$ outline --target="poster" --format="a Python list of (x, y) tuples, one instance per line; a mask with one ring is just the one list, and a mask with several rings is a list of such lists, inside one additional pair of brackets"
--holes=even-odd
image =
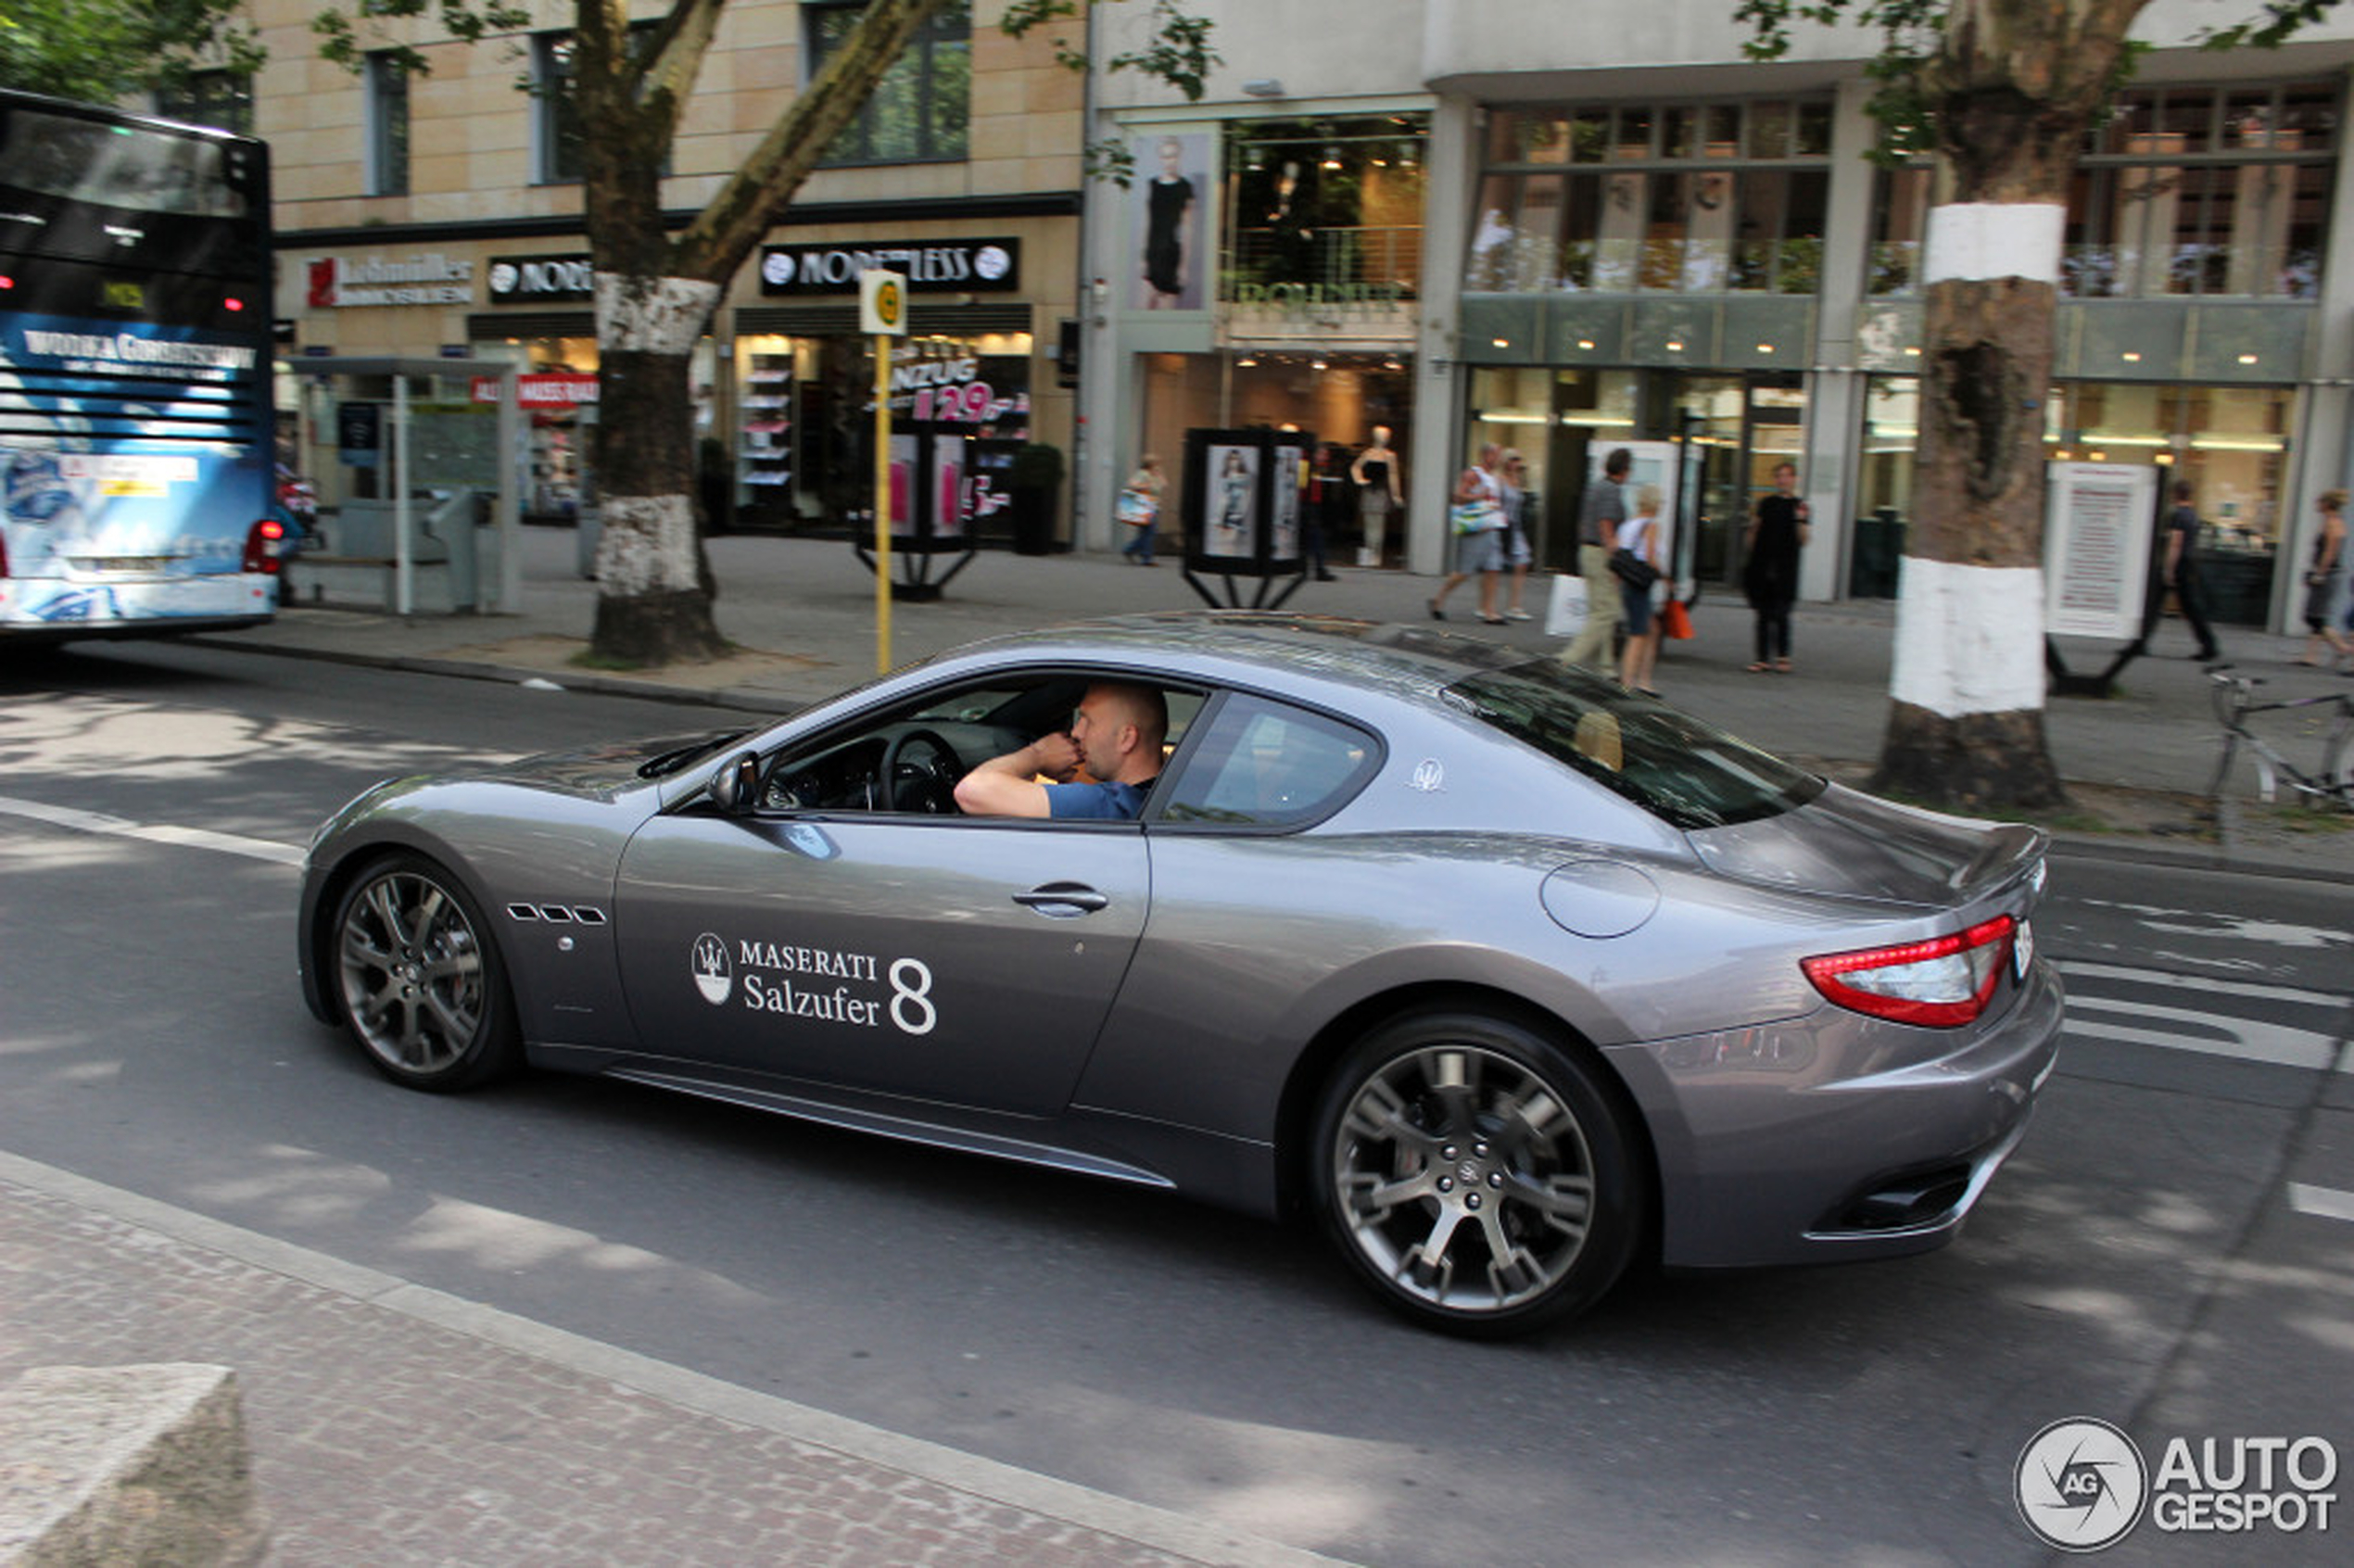
[(2125, 639), (2138, 637), (2145, 608), (2160, 470), (2151, 465), (2055, 462), (2047, 466), (2047, 502), (2044, 526), (2045, 628), (2050, 634)]
[(1202, 311), (1207, 308), (1206, 281), (1215, 260), (1209, 247), (1208, 208), (1210, 188), (1211, 138), (1206, 132), (1141, 135), (1133, 144), (1136, 175), (1131, 187), (1131, 308), (1144, 310)]
[(1302, 552), (1300, 540), (1302, 478), (1308, 449), (1293, 441), (1279, 442), (1272, 449), (1271, 496), (1272, 516), (1269, 552), (1274, 563), (1297, 562)]
[(1209, 487), (1206, 501), (1205, 555), (1213, 559), (1241, 561), (1255, 560), (1259, 451), (1255, 447), (1213, 444), (1209, 449)]

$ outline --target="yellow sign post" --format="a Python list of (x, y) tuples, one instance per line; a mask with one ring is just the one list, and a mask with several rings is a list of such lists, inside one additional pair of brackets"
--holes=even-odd
[(904, 275), (871, 268), (860, 275), (861, 331), (872, 335), (875, 368), (874, 417), (874, 545), (877, 596), (877, 671), (886, 674), (891, 667), (892, 553), (890, 389), (893, 339), (906, 335), (906, 284)]

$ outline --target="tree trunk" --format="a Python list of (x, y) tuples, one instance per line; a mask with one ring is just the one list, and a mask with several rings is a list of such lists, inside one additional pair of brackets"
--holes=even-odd
[(682, 1), (647, 60), (631, 55), (626, 0), (576, 0), (576, 92), (584, 124), (594, 128), (583, 140), (585, 218), (595, 271), (601, 391), (593, 459), (602, 527), (596, 563), (600, 597), (590, 651), (601, 661), (640, 665), (708, 661), (728, 650), (711, 612), (715, 590), (700, 544), (690, 358), (731, 278), (836, 135), (856, 113), (918, 30), (946, 0), (872, 0), (860, 24), (702, 213), (674, 242), (661, 211), (661, 167), (672, 145), (680, 107), (715, 26), (720, 0)]
[(2145, 0), (1955, 0), (1926, 87), (1937, 119), (1943, 201), (1930, 213), (1924, 249), (1925, 318), (1916, 516), (1908, 534), (1898, 604), (1890, 720), (1874, 787), (1977, 812), (2052, 805), (2065, 798), (2044, 728), (2043, 440), (2068, 184), (2083, 135), (2118, 81), (2125, 35)]

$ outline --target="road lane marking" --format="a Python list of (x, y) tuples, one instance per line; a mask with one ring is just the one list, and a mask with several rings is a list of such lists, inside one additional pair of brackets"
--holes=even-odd
[(2172, 973), (2152, 969), (2064, 959), (2057, 966), (2064, 977), (2132, 981), (2138, 984), (2156, 985), (2211, 993), (2330, 1006), (2344, 1006), (2348, 999), (2344, 994)]
[(1193, 1562), (1247, 1568), (1347, 1568), (1340, 1560), (1265, 1538), (1238, 1526), (1181, 1513), (769, 1395), (558, 1328), (0, 1150), (0, 1180), (344, 1296), (591, 1377), (603, 1378), (688, 1410), (778, 1435), (1005, 1505), (1120, 1537)]
[[(2100, 998), (2071, 1002), (2065, 1031), (2082, 1037), (2158, 1046), (2316, 1071), (2330, 1069), (2337, 1060), (2340, 1048), (2335, 1037), (2277, 1024), (2158, 1005)], [(2160, 1025), (2170, 1021), (2203, 1025), (2216, 1033), (2192, 1033), (2082, 1016), (2085, 1012), (2120, 1014)]]
[(303, 863), (306, 852), (300, 847), (199, 828), (166, 824), (146, 824), (108, 815), (10, 797), (0, 797), (0, 813), (81, 831), (121, 837), (180, 847), (198, 848), (297, 867)]
[(2354, 1193), (2300, 1183), (2291, 1182), (2288, 1189), (2291, 1207), (2298, 1212), (2347, 1221), (2354, 1221)]

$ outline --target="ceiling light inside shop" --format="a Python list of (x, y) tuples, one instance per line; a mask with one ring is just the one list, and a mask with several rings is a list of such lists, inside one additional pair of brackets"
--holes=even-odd
[(1511, 340), (1504, 337), (1491, 338), (1491, 346), (1500, 348), (1506, 348), (1511, 347)]
[(2237, 363), (2244, 365), (2256, 365), (2259, 361), (2259, 356), (2254, 353), (2244, 353), (2237, 356)]
[(2286, 449), (2286, 442), (2283, 437), (2254, 436), (2209, 436), (2194, 437), (2190, 444), (2195, 449), (2204, 450), (2254, 452), (2281, 452)]
[(2140, 363), (2143, 356), (2137, 351), (2124, 351), (2120, 357), (2123, 361), (2129, 363)]

